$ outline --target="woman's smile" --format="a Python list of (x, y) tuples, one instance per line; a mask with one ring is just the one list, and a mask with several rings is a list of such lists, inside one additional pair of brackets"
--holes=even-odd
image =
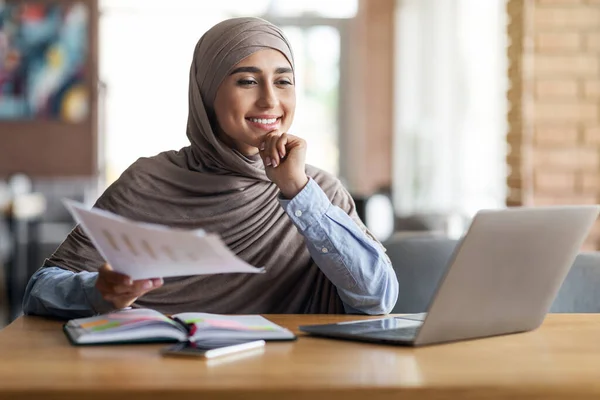
[(268, 132), (270, 131), (279, 129), (281, 125), (281, 116), (265, 115), (256, 115), (258, 116), (246, 117), (247, 123), (252, 127), (258, 128), (260, 130)]

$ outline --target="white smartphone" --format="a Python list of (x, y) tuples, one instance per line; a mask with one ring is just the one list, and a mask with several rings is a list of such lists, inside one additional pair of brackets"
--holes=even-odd
[(246, 341), (234, 340), (227, 341), (193, 342), (181, 342), (163, 349), (161, 351), (162, 355), (175, 356), (199, 357), (209, 359), (259, 348), (265, 346), (265, 341), (263, 340)]

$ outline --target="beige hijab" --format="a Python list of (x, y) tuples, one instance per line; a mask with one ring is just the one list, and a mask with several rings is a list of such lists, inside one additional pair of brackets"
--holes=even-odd
[[(163, 286), (139, 298), (135, 304), (167, 313), (194, 311), (220, 313), (343, 313), (343, 306), (335, 288), (310, 257), (303, 238), (279, 204), (277, 187), (266, 177), (263, 164), (259, 157), (247, 157), (223, 144), (214, 134), (209, 117), (218, 87), (234, 66), (247, 56), (264, 48), (276, 49), (285, 55), (293, 68), (294, 62), (290, 46), (280, 29), (264, 20), (256, 18), (237, 18), (221, 22), (205, 33), (196, 46), (190, 72), (189, 95), (189, 112), (187, 132), (191, 145), (178, 151), (168, 151), (149, 158), (141, 158), (134, 163), (98, 199), (96, 206), (134, 220), (192, 229), (200, 228), (219, 234), (230, 248), (241, 258), (252, 265), (266, 267), (266, 274), (227, 274), (166, 278)], [(76, 227), (51, 257), (46, 260), (44, 266), (58, 266), (75, 272), (96, 270), (105, 262), (80, 227)], [(307, 166), (306, 171), (321, 187), (333, 203), (347, 212), (364, 228), (356, 215), (353, 201), (337, 179), (314, 167)]]

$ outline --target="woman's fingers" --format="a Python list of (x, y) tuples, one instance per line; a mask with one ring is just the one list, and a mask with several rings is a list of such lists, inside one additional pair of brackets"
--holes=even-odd
[(267, 143), (267, 147), (266, 151), (267, 157), (269, 157), (271, 161), (271, 166), (275, 168), (276, 167), (280, 164), (279, 156), (275, 145), (278, 137), (278, 134), (273, 134), (268, 138)]
[(115, 284), (129, 285), (133, 284), (133, 280), (128, 276), (115, 271), (111, 268), (109, 264), (104, 264), (99, 270), (99, 274), (102, 279), (108, 282)]
[(152, 289), (162, 286), (162, 279), (158, 278), (154, 279), (137, 280), (131, 285), (114, 284), (113, 289), (114, 293), (119, 294), (132, 294), (139, 295)]
[(267, 158), (266, 151), (268, 143), (267, 142), (267, 136), (265, 136), (260, 144), (259, 149), (259, 156), (260, 154), (262, 160), (266, 167), (270, 167), (271, 165), (271, 161), (269, 156), (267, 160)]
[(271, 167), (277, 167), (281, 163), (281, 159), (286, 155), (285, 146), (283, 144), (283, 150), (281, 149), (280, 142), (281, 137), (285, 135), (278, 131), (272, 131), (267, 134), (264, 138), (264, 140), (260, 147), (260, 151), (264, 161), (265, 165)]
[(152, 278), (153, 288), (156, 288), (162, 286), (164, 282), (162, 278)]
[(133, 281), (127, 276), (116, 272), (112, 270), (108, 264), (99, 269), (99, 276), (96, 283), (96, 287), (102, 295), (104, 299), (111, 302), (118, 308), (123, 308), (133, 303), (136, 299), (149, 291), (162, 286), (163, 282), (162, 278), (146, 279)]
[(268, 150), (269, 146), (268, 140), (270, 136), (268, 134), (263, 137), (262, 142), (259, 149), (259, 153), (266, 167), (268, 167), (272, 166), (272, 163), (271, 158), (268, 154)]
[(286, 133), (282, 133), (277, 139), (275, 143), (275, 147), (281, 161), (281, 159), (285, 158), (286, 154), (286, 145), (288, 141), (288, 136)]

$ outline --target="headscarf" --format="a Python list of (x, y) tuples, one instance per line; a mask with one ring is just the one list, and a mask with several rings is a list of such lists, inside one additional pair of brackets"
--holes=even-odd
[[(302, 236), (278, 202), (279, 189), (267, 177), (260, 157), (245, 156), (218, 139), (211, 125), (210, 115), (219, 85), (228, 74), (241, 60), (262, 49), (274, 49), (281, 52), (294, 69), (294, 61), (289, 43), (279, 28), (259, 18), (236, 18), (223, 21), (206, 32), (196, 45), (190, 72), (187, 135), (192, 144), (177, 151), (167, 151), (152, 157), (138, 159), (98, 199), (95, 206), (137, 221), (156, 223), (178, 228), (201, 229), (219, 234), (233, 252), (251, 265), (265, 267), (265, 274), (221, 274), (166, 278), (162, 287), (149, 292), (137, 299), (135, 306), (152, 308), (164, 313), (191, 311), (218, 313), (343, 313), (343, 305), (335, 287), (312, 260)], [(44, 262), (44, 267), (56, 266), (73, 271), (97, 271), (105, 262), (81, 228), (77, 226), (55, 252)], [(356, 214), (353, 201), (338, 179), (308, 164), (305, 172), (318, 183), (332, 203), (343, 209), (364, 228)]]

